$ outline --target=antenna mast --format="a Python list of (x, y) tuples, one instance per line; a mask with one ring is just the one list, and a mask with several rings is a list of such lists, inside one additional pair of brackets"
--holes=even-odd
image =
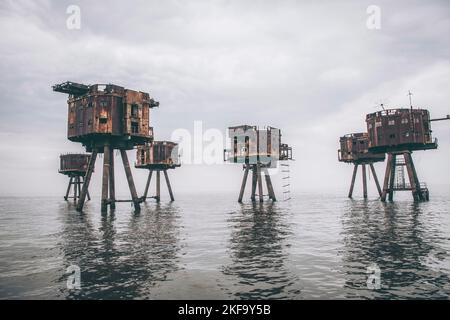
[(410, 105), (411, 111), (413, 109), (412, 102), (412, 95), (413, 95), (409, 89), (408, 93)]

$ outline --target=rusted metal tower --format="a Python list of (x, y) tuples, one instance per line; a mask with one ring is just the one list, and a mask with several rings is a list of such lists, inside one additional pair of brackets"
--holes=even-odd
[(374, 153), (368, 150), (369, 141), (367, 133), (351, 133), (353, 134), (348, 134), (340, 138), (340, 148), (338, 151), (338, 160), (342, 162), (354, 164), (354, 168), (349, 192), (348, 197), (352, 198), (356, 176), (357, 174), (358, 166), (362, 166), (363, 191), (363, 195), (365, 199), (368, 197), (367, 192), (367, 179), (366, 166), (370, 167), (378, 192), (381, 198), (382, 192), (373, 163), (385, 161), (385, 153)]
[[(412, 157), (412, 152), (418, 150), (423, 150), (438, 149), (437, 139), (432, 139), (431, 121), (446, 120), (450, 118), (431, 119), (428, 110), (422, 109), (415, 109), (411, 108), (390, 109), (368, 114), (366, 120), (369, 137), (369, 151), (379, 153), (388, 153), (388, 158), (381, 199), (384, 202), (388, 196), (389, 201), (393, 201), (394, 191), (411, 191), (415, 201), (429, 201), (429, 191), (425, 183), (420, 183)], [(404, 173), (405, 166), (409, 180), (409, 184), (405, 182)], [(395, 174), (399, 172), (400, 176)]]
[[(144, 201), (149, 198), (154, 198), (158, 202), (160, 202), (160, 175), (161, 171), (164, 173), (165, 179), (170, 197), (172, 202), (175, 200), (173, 194), (167, 170), (174, 169), (181, 166), (178, 153), (178, 144), (168, 141), (154, 141), (143, 146), (137, 146), (136, 161), (135, 167), (139, 169), (148, 169), (149, 173), (144, 193), (141, 199)], [(148, 196), (149, 187), (152, 179), (153, 172), (156, 172), (156, 196)]]
[(243, 164), (244, 174), (239, 195), (238, 202), (242, 202), (249, 172), (252, 171), (252, 180), (251, 201), (256, 202), (256, 189), (258, 186), (258, 193), (259, 201), (263, 202), (264, 196), (263, 192), (262, 173), (264, 173), (269, 199), (273, 201), (277, 201), (271, 179), (267, 168), (277, 168), (277, 161), (288, 160), (292, 160), (292, 148), (285, 144), (281, 144), (281, 130), (273, 127), (261, 128), (256, 126), (242, 125), (228, 128), (232, 146), (230, 150), (224, 150), (224, 160), (233, 163), (239, 163)]
[[(60, 166), (59, 173), (66, 175), (70, 178), (66, 193), (64, 197), (66, 201), (70, 198), (73, 198), (76, 203), (81, 194), (81, 187), (84, 181), (84, 177), (87, 171), (88, 166), (90, 158), (90, 154), (64, 154), (60, 156)], [(73, 197), (69, 196), (72, 187), (73, 185)], [(90, 196), (87, 190), (87, 197), (90, 201)]]
[[(114, 210), (116, 202), (133, 202), (135, 211), (140, 211), (140, 199), (138, 198), (129, 163), (126, 150), (132, 150), (135, 146), (150, 143), (153, 139), (152, 129), (149, 123), (150, 109), (160, 104), (153, 100), (147, 93), (126, 89), (120, 86), (110, 84), (104, 85), (99, 84), (87, 85), (70, 82), (67, 82), (53, 86), (53, 91), (69, 94), (68, 105), (68, 140), (82, 143), (87, 152), (92, 152), (77, 206), (77, 211), (82, 211), (98, 153), (104, 153), (103, 166), (102, 194), (101, 207), (102, 212), (106, 212), (108, 205)], [(114, 148), (120, 151), (132, 199), (128, 200), (116, 200), (115, 195), (114, 168)]]

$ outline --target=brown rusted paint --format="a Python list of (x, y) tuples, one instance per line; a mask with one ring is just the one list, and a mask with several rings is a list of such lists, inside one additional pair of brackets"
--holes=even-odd
[(229, 154), (227, 161), (234, 163), (256, 164), (258, 163), (264, 166), (271, 167), (276, 167), (277, 160), (292, 160), (292, 148), (287, 145), (281, 143), (281, 130), (277, 128), (269, 126), (262, 128), (257, 127), (259, 126), (242, 125), (238, 126), (233, 126), (228, 128), (230, 139), (231, 137), (231, 150), (225, 150), (225, 155)]
[(148, 93), (126, 89), (120, 86), (110, 84), (106, 85), (95, 84), (89, 86), (67, 82), (53, 87), (54, 91), (61, 92), (69, 94), (68, 105), (68, 140), (83, 143), (89, 152), (96, 147), (100, 153), (105, 141), (108, 140), (112, 147), (120, 149), (131, 149), (135, 146), (151, 142), (153, 138), (153, 131), (150, 126), (150, 109), (160, 104), (152, 99)]
[(136, 159), (136, 168), (158, 169), (169, 169), (174, 168), (180, 166), (178, 159), (178, 153), (177, 148), (178, 144), (173, 142), (167, 141), (153, 141), (152, 143), (142, 146), (137, 146)]
[(422, 109), (395, 109), (385, 110), (366, 115), (366, 120), (369, 137), (369, 149), (378, 152), (384, 152), (408, 150), (417, 150), (436, 149), (437, 145), (432, 138), (430, 120), (430, 116), (428, 110)]
[(367, 133), (352, 133), (344, 136), (340, 138), (340, 148), (338, 151), (338, 160), (342, 162), (351, 163), (370, 163), (377, 162), (385, 160), (385, 153), (376, 153), (369, 151), (369, 138)]
[(88, 154), (65, 154), (60, 156), (60, 166), (59, 173), (71, 176), (84, 176), (86, 172), (89, 163), (90, 155)]

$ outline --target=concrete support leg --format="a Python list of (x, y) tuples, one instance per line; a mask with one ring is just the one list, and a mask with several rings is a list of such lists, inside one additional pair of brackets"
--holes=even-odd
[(102, 214), (103, 213), (107, 212), (108, 200), (108, 186), (110, 174), (110, 156), (111, 154), (109, 145), (105, 145), (104, 148), (104, 156), (103, 167), (102, 188), (101, 209)]
[(77, 182), (77, 177), (75, 177), (74, 180), (75, 180), (73, 184), (73, 200), (75, 204), (77, 201), (78, 191), (77, 187), (78, 189)]
[(157, 170), (156, 175), (156, 201), (159, 202), (160, 202), (160, 172), (161, 171)]
[(73, 177), (70, 177), (69, 183), (67, 189), (66, 193), (64, 197), (64, 198), (67, 202), (70, 192), (70, 191), (72, 184), (73, 181)]
[(78, 176), (77, 179), (78, 197), (80, 197), (81, 193), (81, 186), (82, 182), (81, 181), (81, 177)]
[(370, 167), (372, 174), (374, 178), (375, 183), (380, 197), (382, 196), (382, 192), (376, 173), (376, 171), (375, 171), (373, 163), (370, 163)]
[[(88, 190), (87, 193), (87, 198), (89, 202), (91, 199), (89, 192)], [(84, 177), (81, 177), (82, 181), (81, 179), (82, 183), (81, 188), (83, 184), (84, 185), (85, 180)], [(81, 196), (81, 191), (80, 194)]]
[(366, 166), (364, 163), (362, 166), (363, 185), (363, 195), (364, 199), (367, 199), (368, 196), (367, 191), (367, 179)]
[(394, 191), (395, 178), (396, 170), (396, 159), (397, 155), (395, 154), (392, 155), (391, 168), (390, 176), (389, 189), (389, 198), (388, 196), (389, 201), (393, 201)]
[(110, 149), (110, 163), (109, 182), (109, 195), (110, 207), (113, 211), (116, 207), (115, 200), (116, 200), (115, 195), (115, 181), (114, 154), (114, 149)]
[(381, 201), (385, 202), (386, 200), (387, 195), (389, 186), (389, 181), (392, 165), (391, 167), (393, 154), (388, 154), (388, 159), (387, 161), (385, 174), (383, 188), (382, 192)]
[(411, 154), (409, 153), (404, 153), (405, 162), (411, 187), (414, 201), (421, 201), (425, 200), (423, 196), (421, 191), (419, 179), (418, 179), (416, 170), (415, 169)]
[(408, 155), (411, 166), (413, 172), (413, 176), (416, 184), (416, 191), (418, 194), (421, 202), (427, 200), (422, 192), (422, 191), (418, 177), (412, 157), (412, 153), (409, 153)]
[(95, 166), (95, 162), (97, 157), (97, 150), (94, 150), (92, 153), (88, 166), (88, 167), (84, 181), (80, 198), (77, 204), (77, 211), (82, 211), (88, 190), (88, 189), (93, 171)]
[(134, 203), (134, 207), (136, 212), (140, 212), (140, 202), (138, 197), (137, 194), (134, 182), (128, 160), (127, 154), (125, 150), (120, 150), (123, 164), (125, 171), (133, 203)]
[(168, 175), (167, 170), (164, 170), (164, 174), (167, 186), (171, 200), (172, 201), (174, 201), (175, 200), (173, 194), (170, 182)]
[(243, 178), (239, 195), (238, 202), (241, 203), (242, 203), (243, 196), (245, 191), (245, 187), (247, 182), (249, 170), (250, 170), (248, 165), (246, 165), (245, 168), (244, 174)]
[(258, 184), (259, 202), (263, 202), (264, 200), (262, 179), (261, 172), (261, 166), (259, 165), (257, 165), (257, 172)]
[(251, 197), (251, 201), (254, 202), (256, 201), (256, 195), (257, 179), (257, 169), (256, 165), (252, 165), (252, 188)]
[(143, 197), (143, 201), (146, 201), (148, 194), (149, 187), (151, 182), (153, 171), (154, 170), (149, 170), (148, 180), (147, 178), (147, 180), (145, 189)]
[(349, 192), (348, 197), (351, 198), (352, 198), (355, 182), (358, 168), (358, 164), (355, 164), (354, 167), (351, 183)]
[(269, 198), (273, 200), (271, 201), (277, 201), (274, 191), (274, 190), (269, 173), (267, 169), (268, 168), (264, 168), (265, 179), (269, 195)]

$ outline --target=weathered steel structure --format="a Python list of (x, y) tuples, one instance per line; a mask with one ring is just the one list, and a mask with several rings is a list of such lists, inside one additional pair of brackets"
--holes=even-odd
[[(438, 149), (437, 139), (432, 139), (431, 121), (446, 120), (449, 118), (437, 119), (431, 120), (428, 110), (422, 109), (415, 109), (411, 108), (390, 109), (368, 114), (366, 120), (369, 137), (369, 151), (374, 152), (384, 152), (388, 154), (388, 158), (381, 199), (382, 201), (386, 201), (386, 196), (391, 202), (393, 199), (394, 191), (411, 191), (415, 201), (429, 201), (429, 192), (426, 184), (420, 182), (415, 168), (412, 156), (412, 152), (418, 150), (423, 150)], [(406, 181), (404, 171), (405, 166), (409, 180), (409, 185)]]
[(140, 200), (137, 195), (126, 151), (132, 149), (136, 146), (152, 142), (153, 134), (150, 124), (150, 109), (160, 104), (153, 100), (148, 93), (126, 89), (120, 86), (109, 84), (103, 85), (99, 84), (87, 85), (70, 82), (66, 82), (52, 87), (54, 91), (68, 94), (68, 140), (82, 143), (87, 152), (92, 152), (77, 207), (78, 212), (82, 210), (98, 153), (103, 153), (104, 157), (103, 168), (102, 199), (101, 208), (103, 212), (107, 211), (107, 206), (114, 210), (116, 202), (124, 202), (130, 200), (115, 200), (114, 169), (114, 148), (120, 151), (133, 203), (136, 211), (140, 211)]
[[(73, 198), (76, 203), (81, 194), (81, 187), (84, 182), (84, 177), (87, 171), (88, 166), (90, 159), (90, 154), (65, 154), (60, 156), (60, 166), (59, 173), (66, 175), (70, 178), (66, 193), (64, 197), (66, 201), (70, 198)], [(72, 187), (73, 185), (73, 197), (69, 196)], [(90, 196), (87, 190), (87, 197), (90, 201)]]
[(353, 134), (348, 134), (340, 138), (340, 148), (338, 151), (338, 161), (346, 163), (353, 164), (354, 168), (349, 192), (348, 197), (352, 198), (358, 167), (358, 166), (362, 166), (363, 194), (364, 198), (367, 198), (367, 179), (366, 166), (369, 166), (373, 175), (378, 192), (381, 198), (382, 192), (373, 163), (385, 161), (385, 153), (374, 153), (368, 150), (369, 146), (369, 139), (367, 133), (351, 133)]
[(242, 125), (228, 128), (231, 141), (231, 150), (224, 150), (224, 161), (243, 164), (244, 174), (240, 191), (238, 202), (242, 202), (249, 171), (252, 170), (252, 183), (251, 200), (256, 202), (256, 189), (258, 185), (258, 191), (259, 201), (263, 203), (263, 192), (262, 173), (264, 173), (269, 198), (273, 201), (277, 200), (275, 195), (268, 168), (276, 168), (278, 161), (288, 160), (292, 160), (292, 148), (287, 145), (281, 143), (281, 130), (273, 127), (260, 128), (256, 126)]
[[(149, 170), (149, 173), (144, 193), (141, 199), (145, 202), (147, 198), (154, 198), (158, 202), (160, 202), (160, 175), (161, 171), (164, 173), (165, 179), (170, 197), (172, 202), (175, 200), (173, 194), (167, 170), (174, 169), (181, 166), (178, 153), (178, 144), (170, 141), (154, 141), (143, 146), (137, 146), (136, 161), (135, 167), (139, 169), (145, 169)], [(148, 197), (148, 193), (153, 173), (156, 172), (156, 195), (154, 196)]]

